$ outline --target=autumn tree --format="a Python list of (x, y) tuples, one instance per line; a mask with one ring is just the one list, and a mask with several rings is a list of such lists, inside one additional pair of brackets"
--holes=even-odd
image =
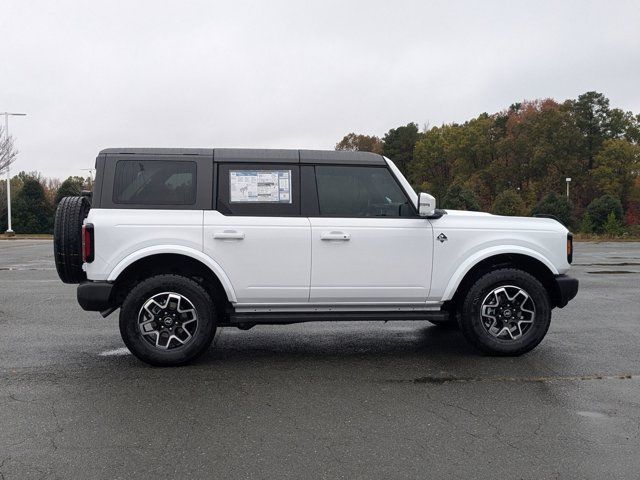
[(621, 139), (604, 140), (600, 150), (595, 157), (592, 174), (598, 194), (607, 194), (618, 197), (625, 207), (628, 202), (632, 187), (640, 169), (640, 146)]
[(445, 209), (465, 210), (474, 211), (480, 210), (479, 204), (474, 192), (462, 185), (458, 184), (452, 184), (448, 189), (442, 200), (441, 206)]
[[(445, 197), (455, 205), (460, 203), (460, 188), (470, 189), (482, 210), (498, 209), (504, 212), (513, 207), (518, 211), (555, 215), (568, 225), (580, 224), (583, 216), (592, 202), (602, 195), (609, 195), (621, 201), (626, 216), (635, 224), (640, 210), (640, 115), (610, 106), (609, 99), (600, 92), (587, 92), (574, 100), (567, 100), (561, 103), (551, 99), (516, 102), (504, 110), (493, 114), (483, 113), (462, 123), (449, 123), (420, 132), (415, 123), (390, 129), (383, 139), (383, 153), (398, 165), (415, 189), (433, 194), (443, 206)], [(339, 144), (341, 148), (360, 149), (370, 137), (350, 134)], [(603, 217), (595, 215), (583, 224), (601, 230), (608, 214)], [(563, 194), (567, 177), (572, 177), (570, 203)], [(521, 199), (521, 205), (517, 205), (513, 192)], [(508, 206), (502, 202), (512, 201)]]
[(582, 134), (582, 138), (581, 147), (587, 162), (585, 167), (590, 170), (593, 168), (595, 156), (603, 142), (608, 136), (610, 125), (610, 115), (609, 100), (601, 93), (590, 91), (579, 96), (577, 100), (569, 102), (577, 126), (580, 130)]
[(376, 136), (371, 136), (359, 134), (356, 134), (352, 132), (344, 136), (342, 140), (335, 145), (335, 150), (352, 151), (361, 151), (370, 152), (378, 154), (383, 154), (383, 142)]
[(448, 139), (455, 126), (444, 126), (440, 128), (435, 127), (424, 133), (422, 137), (415, 145), (414, 160), (409, 165), (409, 180), (421, 190), (429, 192), (437, 198), (443, 198), (453, 178), (453, 165)]
[(418, 126), (416, 123), (408, 123), (406, 126), (402, 126), (388, 131), (383, 138), (383, 151), (384, 155), (391, 159), (403, 173), (407, 172), (408, 166), (413, 160), (414, 151), (416, 144), (420, 137)]
[(2, 126), (0, 126), (0, 174), (5, 172), (6, 170), (13, 162), (18, 153), (14, 145), (13, 137), (9, 135), (6, 135)]
[(506, 190), (497, 195), (491, 209), (491, 212), (497, 215), (516, 216), (521, 216), (525, 214), (525, 207), (521, 197), (515, 190)]

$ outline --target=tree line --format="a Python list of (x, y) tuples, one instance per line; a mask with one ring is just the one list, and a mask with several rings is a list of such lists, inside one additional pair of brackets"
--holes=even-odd
[[(481, 210), (504, 215), (553, 215), (575, 231), (591, 234), (621, 235), (627, 233), (640, 236), (640, 115), (612, 107), (608, 98), (597, 92), (587, 92), (577, 98), (558, 102), (552, 99), (535, 100), (512, 104), (508, 109), (492, 114), (484, 113), (463, 123), (453, 123), (419, 129), (416, 122), (390, 129), (382, 138), (372, 135), (350, 133), (337, 143), (335, 149), (368, 151), (383, 154), (393, 160), (417, 191), (426, 191), (437, 197), (440, 207), (452, 209)], [(63, 180), (45, 178), (38, 172), (21, 172), (11, 178), (13, 230), (19, 233), (52, 233), (56, 205), (65, 195), (80, 195), (82, 190), (92, 190), (91, 179), (73, 176)], [(6, 180), (0, 180), (0, 228), (3, 232), (7, 225)], [(566, 196), (566, 177), (570, 177), (570, 196)]]
[[(625, 233), (640, 234), (640, 115), (611, 106), (608, 98), (597, 92), (587, 92), (577, 98), (561, 102), (551, 99), (534, 100), (515, 103), (505, 110), (492, 114), (484, 113), (463, 123), (453, 123), (420, 129), (415, 122), (389, 130), (382, 138), (372, 135), (349, 133), (336, 144), (336, 150), (359, 150), (380, 153), (392, 159), (416, 189), (434, 194), (443, 208), (487, 211), (505, 215), (554, 215), (572, 229), (588, 233), (619, 235)], [(566, 178), (571, 178), (569, 198), (566, 195)]]
[[(38, 234), (53, 233), (53, 227), (55, 211), (60, 200), (66, 196), (73, 196), (80, 195), (83, 190), (92, 190), (92, 179), (78, 176), (71, 176), (63, 181), (53, 178), (45, 178), (38, 172), (26, 172), (22, 171), (10, 179), (11, 192), (12, 228), (17, 233)], [(0, 228), (3, 233), (6, 229), (7, 223), (6, 180), (0, 180)]]

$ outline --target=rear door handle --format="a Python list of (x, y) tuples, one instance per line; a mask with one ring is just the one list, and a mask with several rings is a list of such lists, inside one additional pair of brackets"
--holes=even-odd
[(228, 240), (241, 240), (245, 238), (245, 234), (243, 232), (239, 232), (234, 230), (226, 230), (222, 232), (217, 232), (213, 234), (213, 239)]
[(342, 241), (349, 241), (352, 236), (348, 233), (337, 231), (332, 231), (330, 232), (322, 232), (320, 238), (325, 241), (335, 241), (333, 240)]

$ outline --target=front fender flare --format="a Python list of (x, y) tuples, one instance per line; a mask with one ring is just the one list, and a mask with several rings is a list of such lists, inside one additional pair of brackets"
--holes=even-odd
[(236, 302), (237, 300), (235, 292), (229, 278), (220, 265), (202, 252), (189, 247), (174, 245), (156, 245), (137, 250), (124, 258), (112, 269), (108, 276), (107, 281), (113, 282), (129, 266), (135, 262), (149, 256), (160, 254), (175, 254), (188, 256), (200, 262), (209, 268), (217, 277), (220, 281), (230, 302)]
[(559, 272), (552, 262), (542, 254), (533, 249), (517, 245), (501, 245), (487, 248), (475, 253), (466, 259), (456, 270), (449, 280), (443, 295), (442, 301), (451, 300), (465, 276), (472, 268), (480, 262), (493, 256), (504, 254), (518, 254), (531, 257), (539, 261), (547, 267), (553, 275), (558, 275)]

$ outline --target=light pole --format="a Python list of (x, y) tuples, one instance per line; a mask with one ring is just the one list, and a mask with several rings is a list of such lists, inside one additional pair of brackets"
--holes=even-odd
[(569, 185), (571, 181), (571, 177), (566, 177), (566, 195), (568, 199), (569, 197)]
[[(6, 179), (7, 199), (7, 210), (8, 228), (5, 233), (10, 236), (14, 234), (12, 229), (11, 218), (11, 205), (10, 182), (10, 165), (7, 165)], [(5, 131), (5, 137), (8, 141), (9, 138), (8, 121), (8, 116), (27, 116), (23, 113), (17, 113), (3, 112), (2, 115), (4, 115)]]

